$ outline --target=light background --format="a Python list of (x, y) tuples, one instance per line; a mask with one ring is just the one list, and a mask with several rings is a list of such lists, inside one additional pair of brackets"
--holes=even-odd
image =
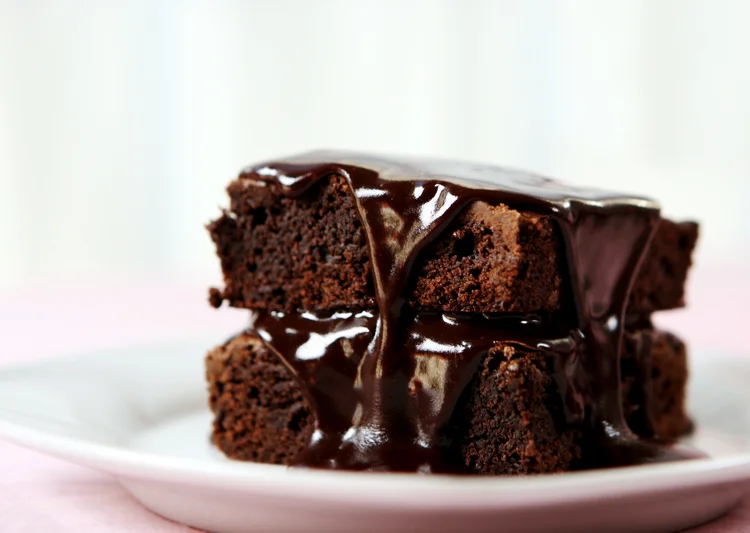
[(18, 286), (31, 280), (99, 276), (153, 276), (219, 280), (210, 241), (201, 227), (226, 203), (223, 188), (241, 166), (257, 160), (323, 146), (464, 157), (530, 169), (570, 181), (647, 193), (661, 200), (668, 215), (698, 218), (704, 223), (698, 262), (722, 265), (748, 262), (750, 255), (750, 217), (746, 216), (750, 184), (750, 2), (723, 0), (602, 0), (264, 1), (82, 1), (0, 0), (0, 285)]

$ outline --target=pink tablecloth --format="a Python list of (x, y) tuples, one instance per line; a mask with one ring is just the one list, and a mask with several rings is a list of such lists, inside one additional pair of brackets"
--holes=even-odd
[[(3, 342), (0, 352), (0, 365), (28, 361), (34, 358), (57, 356), (91, 349), (214, 336), (219, 341), (240, 328), (244, 320), (243, 314), (229, 310), (213, 311), (204, 302), (205, 289), (203, 284), (145, 283), (67, 283), (64, 287), (37, 285), (23, 290), (0, 292), (0, 326)], [(17, 532), (55, 531), (61, 533), (99, 532), (104, 533), (157, 533), (193, 531), (186, 527), (169, 522), (142, 508), (108, 476), (76, 466), (0, 441), (0, 531)], [(732, 308), (730, 302), (745, 300), (750, 293), (750, 285), (702, 283), (695, 281), (691, 301), (701, 303), (689, 313), (679, 312), (661, 320), (672, 329), (680, 332), (695, 346), (706, 345), (739, 352), (743, 348), (739, 334), (745, 327), (740, 307), (735, 304), (736, 314), (723, 313), (721, 317), (711, 316), (712, 310)], [(745, 504), (723, 519), (695, 530), (701, 533), (750, 532), (750, 497)], [(717, 325), (713, 328), (693, 327), (711, 320)], [(701, 280), (716, 279), (712, 273), (696, 276)], [(722, 278), (738, 280), (742, 278), (727, 272)], [(738, 332), (734, 338), (724, 332)]]

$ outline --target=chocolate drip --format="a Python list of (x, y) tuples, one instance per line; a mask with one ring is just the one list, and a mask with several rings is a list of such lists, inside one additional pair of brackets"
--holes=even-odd
[[(367, 239), (377, 302), (377, 313), (341, 314), (331, 316), (260, 314), (254, 326), (266, 343), (296, 374), (314, 409), (318, 426), (308, 449), (299, 459), (300, 464), (333, 468), (414, 471), (445, 471), (439, 434), (482, 357), (496, 342), (510, 342), (553, 351), (559, 360), (556, 379), (565, 399), (566, 413), (571, 423), (582, 423), (595, 445), (593, 467), (683, 458), (682, 454), (638, 440), (629, 430), (624, 419), (620, 395), (619, 356), (627, 298), (636, 273), (659, 221), (659, 207), (649, 200), (588, 189), (573, 188), (542, 177), (486, 166), (435, 160), (396, 161), (367, 155), (322, 152), (253, 167), (244, 175), (289, 196), (301, 195), (318, 180), (335, 174), (343, 176), (350, 185)], [(552, 336), (550, 326), (526, 318), (508, 317), (498, 320), (412, 313), (406, 304), (406, 287), (414, 262), (425, 245), (434, 240), (463, 208), (477, 200), (545, 214), (557, 221), (563, 236), (575, 309), (571, 327)]]
[[(378, 320), (372, 313), (338, 313), (325, 317), (309, 314), (258, 313), (253, 327), (267, 345), (282, 358), (304, 387), (317, 418), (316, 430), (309, 448), (296, 460), (299, 464), (335, 468), (362, 468), (395, 470), (452, 471), (453, 465), (443, 463), (443, 453), (448, 444), (440, 431), (449, 420), (455, 405), (485, 354), (498, 342), (517, 344), (552, 354), (557, 364), (555, 373), (567, 422), (581, 424), (584, 416), (583, 370), (580, 363), (582, 340), (580, 333), (544, 322), (537, 316), (508, 315), (496, 316), (420, 313), (412, 317), (401, 348), (405, 363), (402, 369), (403, 390), (397, 388), (398, 412), (406, 419), (395, 419), (405, 425), (395, 428), (389, 427), (386, 441), (373, 448), (348, 444), (356, 434), (351, 428), (353, 420), (363, 420), (362, 411), (356, 413), (355, 406), (366, 404), (364, 398), (357, 402), (363, 379), (356, 371), (368, 346), (374, 339)], [(404, 431), (409, 431), (409, 442), (403, 443)]]

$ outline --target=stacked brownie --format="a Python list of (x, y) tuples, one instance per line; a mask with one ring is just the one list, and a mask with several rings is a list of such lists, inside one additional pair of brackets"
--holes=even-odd
[[(652, 328), (651, 314), (684, 306), (684, 284), (697, 236), (696, 223), (677, 223), (661, 218), (655, 203), (570, 188), (549, 180), (482, 166), (487, 182), (473, 183), (476, 168), (450, 162), (406, 162), (342, 153), (319, 153), (251, 167), (229, 185), (230, 208), (208, 227), (222, 265), (225, 288), (210, 290), (210, 303), (250, 310), (249, 328), (207, 354), (207, 371), (214, 422), (212, 440), (228, 457), (269, 463), (336, 468), (499, 474), (525, 474), (634, 463), (665, 454), (639, 451), (635, 460), (615, 460), (611, 444), (602, 445), (600, 404), (617, 405), (628, 427), (618, 428), (627, 449), (672, 442), (690, 429), (684, 406), (687, 366), (685, 344), (674, 335)], [(599, 302), (616, 302), (616, 297), (587, 300), (594, 273), (623, 301), (597, 326)], [(597, 228), (606, 228), (631, 254), (617, 263), (618, 246), (602, 245)], [(425, 219), (410, 215), (428, 205), (438, 222), (404, 230), (405, 224)], [(558, 218), (560, 207), (582, 204), (574, 217)], [(606, 262), (625, 265), (607, 281)], [(411, 249), (402, 243), (430, 234)], [(407, 202), (400, 196), (406, 189), (412, 195)]]

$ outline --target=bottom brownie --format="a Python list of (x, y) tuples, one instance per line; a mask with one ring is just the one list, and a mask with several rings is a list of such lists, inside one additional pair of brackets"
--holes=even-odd
[[(455, 409), (453, 419), (446, 429), (452, 443), (448, 457), (457, 470), (479, 474), (524, 474), (567, 471), (580, 455), (580, 432), (565, 423), (560, 395), (552, 375), (552, 357), (539, 352), (512, 345), (498, 345), (488, 353)], [(230, 458), (289, 465), (310, 439), (313, 429), (313, 417), (301, 389), (285, 365), (266, 349), (262, 341), (252, 332), (245, 332), (211, 351), (206, 358), (211, 407), (215, 415), (212, 442)], [(686, 432), (690, 425), (683, 408), (687, 370), (684, 344), (671, 334), (647, 330), (626, 334), (622, 364), (623, 394), (626, 415), (633, 430), (641, 435), (666, 441), (673, 440)]]

